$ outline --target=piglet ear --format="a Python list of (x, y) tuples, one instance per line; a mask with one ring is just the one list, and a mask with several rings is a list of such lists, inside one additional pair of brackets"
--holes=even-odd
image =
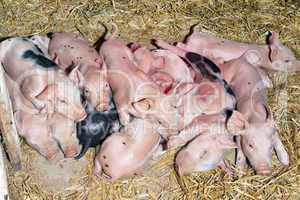
[(271, 62), (277, 59), (276, 58), (276, 57), (279, 51), (279, 47), (282, 45), (279, 39), (277, 34), (274, 32), (269, 32), (267, 38), (267, 43), (270, 49), (269, 56), (269, 58)]
[(223, 136), (218, 135), (220, 136), (217, 136), (218, 147), (220, 147), (222, 149), (227, 149), (238, 148), (237, 144), (231, 139), (232, 138), (225, 135)]
[(151, 110), (151, 109), (154, 105), (154, 104), (153, 100), (152, 100), (148, 98), (144, 98), (136, 102), (133, 102), (132, 104), (133, 108), (137, 110), (139, 112), (143, 112)]
[(73, 69), (72, 70), (69, 74), (68, 76), (72, 82), (73, 81), (78, 87), (82, 87), (84, 83), (84, 78), (82, 74), (79, 70), (79, 66), (78, 66)]
[(280, 41), (277, 33), (273, 32), (271, 32), (269, 31), (267, 35), (267, 44), (269, 45), (273, 45), (277, 46), (281, 45), (281, 41)]
[(288, 154), (285, 149), (283, 144), (280, 139), (277, 133), (273, 136), (273, 142), (275, 151), (278, 158), (280, 162), (284, 165), (289, 165), (289, 158)]

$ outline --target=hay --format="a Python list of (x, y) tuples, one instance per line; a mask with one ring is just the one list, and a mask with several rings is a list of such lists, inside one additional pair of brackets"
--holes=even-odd
[[(220, 1), (211, 0), (207, 2), (199, 0), (178, 1), (152, 0), (100, 0), (84, 0), (80, 1), (72, 0), (9, 0), (5, 1), (1, 0), (0, 11), (0, 36), (42, 34), (52, 31), (67, 31), (78, 32), (91, 41), (95, 41), (104, 31), (102, 23), (108, 24), (113, 21), (118, 25), (122, 39), (126, 41), (136, 41), (145, 44), (149, 44), (149, 39), (158, 37), (170, 41), (181, 40), (187, 33), (191, 25), (199, 22), (202, 30), (207, 30), (225, 38), (253, 42), (264, 42), (264, 33), (269, 30), (279, 32), (281, 40), (294, 51), (299, 59), (300, 53), (300, 5), (299, 1), (266, 0), (256, 1), (236, 0)], [(275, 88), (269, 91), (269, 101), (279, 128), (280, 135), (288, 151), (290, 158), (290, 166), (285, 168), (279, 165), (274, 156), (274, 171), (271, 177), (256, 176), (250, 168), (246, 175), (240, 178), (231, 179), (218, 169), (203, 173), (197, 173), (181, 178), (176, 177), (172, 165), (175, 152), (170, 152), (164, 155), (162, 159), (145, 172), (145, 176), (138, 176), (110, 184), (102, 180), (91, 176), (93, 153), (89, 152), (87, 159), (91, 162), (84, 176), (74, 178), (70, 187), (62, 192), (49, 192), (36, 183), (35, 177), (28, 175), (32, 158), (37, 155), (26, 145), (22, 144), (24, 169), (23, 171), (9, 177), (9, 183), (12, 199), (67, 199), (71, 200), (80, 199), (114, 199), (197, 199), (201, 198), (208, 199), (300, 199), (300, 139), (299, 130), (300, 124), (299, 75), (287, 76), (283, 74), (273, 74)]]

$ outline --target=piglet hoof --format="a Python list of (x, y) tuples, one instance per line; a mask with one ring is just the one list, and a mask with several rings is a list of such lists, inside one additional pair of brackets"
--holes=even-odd
[(108, 175), (104, 173), (103, 173), (101, 177), (103, 179), (109, 182), (113, 182), (113, 179)]
[(229, 165), (223, 160), (219, 163), (219, 167), (225, 171), (228, 175), (229, 177), (233, 177), (234, 173), (233, 175), (233, 171)]
[(93, 173), (94, 176), (100, 178), (102, 173), (102, 167), (99, 161), (96, 159), (94, 163), (95, 164), (94, 168)]
[(230, 133), (234, 135), (238, 135), (242, 134), (244, 130), (248, 128), (249, 125), (247, 121), (243, 115), (239, 112), (234, 110), (232, 115), (228, 120), (226, 126), (226, 127), (229, 132)]
[(130, 120), (130, 115), (126, 112), (119, 112), (120, 123), (125, 126), (128, 124), (129, 124)]

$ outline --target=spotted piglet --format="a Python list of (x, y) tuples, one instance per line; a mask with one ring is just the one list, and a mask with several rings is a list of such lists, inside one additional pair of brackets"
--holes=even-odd
[(78, 82), (76, 77), (80, 76), (80, 72), (74, 68), (67, 77), (64, 72), (59, 69), (58, 65), (51, 60), (48, 55), (43, 53), (39, 47), (28, 38), (17, 37), (15, 38), (10, 38), (0, 43), (0, 58), (1, 64), (9, 78), (17, 84), (23, 96), (39, 110), (39, 112), (54, 112), (54, 110), (73, 120), (79, 121), (87, 116), (81, 103), (80, 94), (78, 87), (79, 82)]
[(88, 102), (86, 105), (86, 111), (88, 114), (87, 118), (77, 124), (77, 136), (82, 147), (81, 153), (74, 158), (79, 159), (87, 152), (88, 148), (95, 147), (102, 144), (103, 141), (110, 135), (114, 133), (119, 131), (121, 127), (119, 120), (118, 114), (113, 101), (111, 101), (110, 106), (108, 110), (103, 112), (96, 111)]
[(276, 131), (276, 124), (272, 116), (272, 113), (267, 103), (265, 85), (264, 85), (260, 75), (254, 66), (249, 63), (245, 55), (227, 62), (220, 66), (220, 67), (225, 79), (230, 83), (237, 97), (237, 110), (241, 112), (248, 123), (248, 125), (243, 135), (239, 136), (238, 141), (241, 147), (240, 147), (237, 158), (237, 164), (243, 167), (246, 163), (245, 155), (257, 173), (263, 175), (269, 175), (272, 171), (272, 153), (274, 149), (278, 158), (282, 164), (287, 165), (289, 164), (289, 160), (288, 155)]

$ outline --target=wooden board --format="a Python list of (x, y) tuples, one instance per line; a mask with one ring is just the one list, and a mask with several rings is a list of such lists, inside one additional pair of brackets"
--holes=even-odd
[(10, 162), (14, 170), (17, 171), (21, 169), (21, 157), (20, 142), (13, 116), (12, 106), (9, 95), (6, 85), (3, 66), (0, 63), (0, 128), (4, 143), (4, 148), (8, 155), (9, 159)]
[(8, 191), (7, 176), (5, 164), (5, 154), (2, 147), (1, 142), (0, 145), (0, 200), (8, 200)]

